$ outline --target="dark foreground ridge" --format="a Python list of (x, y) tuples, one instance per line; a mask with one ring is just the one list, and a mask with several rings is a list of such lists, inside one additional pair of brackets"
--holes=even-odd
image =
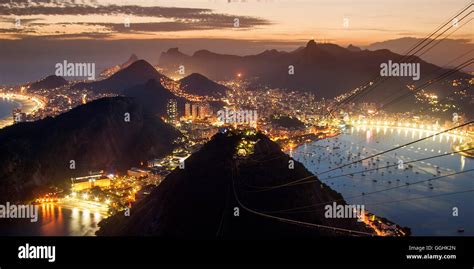
[[(86, 174), (90, 171), (104, 170), (109, 171), (122, 171), (149, 159), (166, 155), (173, 150), (173, 142), (180, 134), (177, 130), (165, 123), (159, 118), (148, 113), (132, 99), (123, 97), (100, 99), (75, 108), (54, 118), (49, 117), (39, 121), (20, 123), (0, 130), (0, 196), (0, 200), (32, 198), (40, 190), (51, 185), (70, 187), (70, 178)], [(75, 160), (75, 169), (70, 169), (70, 160)], [(130, 113), (130, 122), (125, 120), (125, 113)]]
[[(177, 168), (148, 196), (133, 206), (128, 217), (122, 212), (101, 222), (97, 235), (150, 235), (175, 238), (285, 238), (310, 237), (324, 235), (352, 235), (350, 233), (290, 223), (257, 213), (279, 210), (312, 204), (338, 200), (338, 204), (344, 204), (342, 196), (313, 177), (314, 183), (274, 189), (270, 191), (257, 192), (264, 187), (284, 184), (313, 175), (300, 163), (294, 161), (294, 169), (289, 169), (290, 157), (281, 151), (278, 145), (261, 133), (228, 131), (217, 134), (197, 152), (186, 159), (184, 169)], [(328, 226), (341, 228), (369, 234), (373, 232), (355, 219), (329, 219), (324, 217), (324, 210), (300, 214), (285, 214), (279, 213), (270, 215)]]

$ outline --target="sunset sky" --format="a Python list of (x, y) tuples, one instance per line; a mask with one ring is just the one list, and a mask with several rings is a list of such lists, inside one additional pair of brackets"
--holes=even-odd
[[(245, 55), (260, 53), (268, 49), (292, 51), (304, 45), (311, 39), (333, 43), (346, 47), (350, 44), (368, 49), (388, 49), (401, 54), (432, 32), (469, 4), (471, 0), (252, 0), (138, 0), (134, 1), (116, 0), (0, 0), (0, 83), (16, 83), (36, 80), (54, 72), (55, 63), (65, 61), (94, 62), (99, 70), (125, 61), (133, 53), (153, 64), (158, 63), (161, 53), (176, 46), (184, 53), (191, 54), (198, 50), (205, 49), (218, 53)], [(471, 14), (459, 23), (459, 27), (448, 32), (438, 39), (446, 38), (441, 44), (422, 57), (426, 60), (439, 65), (445, 64), (462, 53), (466, 55), (458, 61), (471, 56), (474, 46), (473, 7), (471, 3)], [(235, 18), (239, 19), (239, 27), (234, 27)], [(124, 27), (127, 19), (131, 22), (129, 27)]]
[[(191, 1), (175, 0), (145, 0), (127, 1), (123, 0), (69, 1), (36, 1), (2, 0), (0, 7), (0, 34), (2, 38), (11, 39), (39, 36), (50, 38), (141, 39), (210, 38), (287, 41), (291, 42), (307, 40), (312, 38), (345, 45), (352, 43), (360, 46), (380, 41), (408, 36), (415, 37), (424, 37), (458, 11), (470, 3), (470, 0), (364, 0), (360, 1), (348, 0), (195, 0)], [(472, 40), (472, 23), (450, 37)], [(233, 27), (235, 17), (240, 20), (240, 28)], [(15, 18), (20, 18), (21, 26), (15, 27)], [(126, 28), (124, 24), (127, 17), (130, 21), (130, 27)], [(349, 27), (344, 27), (345, 18)]]

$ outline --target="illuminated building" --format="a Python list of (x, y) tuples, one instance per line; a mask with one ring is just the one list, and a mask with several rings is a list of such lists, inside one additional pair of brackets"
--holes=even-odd
[(17, 108), (15, 109), (13, 109), (12, 114), (13, 118), (13, 122), (16, 123), (22, 122), (26, 121), (26, 113), (21, 112), (21, 109)]
[(198, 117), (198, 106), (197, 104), (193, 104), (192, 107), (192, 117), (193, 119)]
[(111, 179), (101, 174), (91, 174), (93, 175), (85, 176), (81, 177), (71, 178), (72, 184), (71, 183), (71, 188), (74, 192), (92, 188), (97, 187), (109, 187), (111, 184)]
[(204, 104), (198, 103), (200, 104), (194, 104), (186, 103), (185, 106), (185, 118), (190, 119), (204, 119), (207, 117), (211, 114), (211, 110), (209, 104), (205, 103)]
[(191, 105), (190, 103), (186, 103), (185, 106), (185, 116), (186, 118), (190, 118), (192, 116), (191, 113)]
[(138, 178), (141, 178), (150, 176), (151, 172), (151, 170), (150, 169), (140, 168), (132, 167), (131, 169), (127, 170), (127, 175), (130, 176)]
[(199, 106), (198, 115), (200, 116), (197, 116), (201, 119), (205, 118), (206, 112), (206, 108), (203, 106)]
[(178, 119), (177, 102), (177, 100), (175, 99), (169, 99), (167, 105), (167, 112), (168, 118), (172, 121), (177, 121)]
[(208, 104), (203, 105), (199, 106), (199, 118), (202, 119), (206, 118), (209, 115), (210, 109)]

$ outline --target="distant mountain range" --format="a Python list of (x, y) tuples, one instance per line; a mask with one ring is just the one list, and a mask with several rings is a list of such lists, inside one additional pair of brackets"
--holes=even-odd
[(347, 47), (347, 50), (354, 52), (358, 52), (362, 51), (362, 49), (358, 47), (354, 46), (351, 44)]
[[(181, 134), (177, 130), (165, 123), (159, 118), (148, 113), (134, 100), (124, 97), (113, 97), (100, 99), (77, 107), (54, 118), (47, 118), (33, 122), (19, 123), (0, 130), (0, 200), (13, 200), (31, 198), (41, 190), (53, 184), (62, 186), (66, 188), (70, 186), (70, 177), (85, 175), (90, 171), (102, 170), (109, 171), (123, 171), (144, 161), (170, 153), (174, 149), (173, 141)], [(125, 121), (125, 113), (130, 113), (130, 122)], [(75, 161), (75, 169), (70, 169), (71, 160)]]
[[(195, 95), (202, 96), (223, 97), (228, 88), (213, 81), (200, 74), (192, 74), (176, 82), (159, 72), (150, 64), (144, 60), (137, 60), (109, 77), (99, 81), (84, 83), (78, 83), (72, 86), (75, 89), (89, 89), (98, 92), (109, 92), (134, 98), (142, 105), (151, 112), (165, 115), (166, 111), (166, 105), (169, 99), (176, 99), (178, 102), (178, 108), (181, 113), (183, 112), (186, 99), (175, 95), (163, 85), (169, 85), (174, 84), (178, 85), (182, 91)], [(222, 104), (215, 103), (211, 103), (212, 106), (218, 107)]]
[[(197, 72), (215, 80), (236, 79), (238, 74), (248, 78), (257, 78), (252, 86), (257, 89), (266, 86), (277, 88), (311, 91), (319, 97), (331, 98), (361, 86), (380, 75), (381, 63), (386, 63), (390, 60), (394, 62), (400, 59), (400, 55), (384, 49), (374, 51), (362, 50), (354, 46), (344, 48), (334, 44), (319, 44), (312, 40), (305, 46), (290, 52), (268, 50), (256, 55), (240, 56), (219, 54), (204, 50), (197, 51), (191, 56), (180, 52), (178, 48), (173, 48), (161, 54), (159, 65), (164, 68), (165, 73), (177, 70), (179, 65), (185, 66), (187, 72)], [(412, 57), (411, 62), (420, 64), (421, 81), (415, 81), (410, 77), (391, 77), (377, 90), (367, 96), (362, 100), (380, 102), (409, 91), (406, 84), (423, 84), (438, 67), (422, 60), (417, 57)], [(449, 86), (442, 83), (438, 83), (430, 88), (441, 91)], [(451, 78), (469, 77), (465, 73), (456, 72)], [(289, 75), (289, 65), (294, 66), (294, 75)]]
[[(259, 186), (273, 186), (283, 184), (313, 175), (300, 163), (295, 161), (294, 169), (288, 168), (290, 158), (280, 150), (277, 144), (261, 133), (250, 135), (229, 131), (225, 133), (218, 133), (197, 152), (185, 160), (185, 169), (176, 169), (157, 187), (150, 194), (131, 208), (131, 215), (126, 217), (122, 212), (101, 222), (98, 235), (150, 235), (163, 237), (188, 239), (193, 238), (232, 238), (236, 239), (251, 238), (305, 238), (323, 235), (338, 235), (330, 229), (317, 229), (288, 223), (256, 214), (250, 210), (259, 212), (279, 210), (317, 203), (339, 200), (341, 204), (345, 204), (340, 194), (332, 190), (314, 177), (314, 184), (306, 184), (264, 192), (255, 192)], [(295, 214), (279, 213), (275, 216), (370, 233), (373, 232), (355, 219), (332, 219), (324, 217), (324, 210), (307, 213)], [(235, 158), (236, 149), (243, 139), (256, 142), (249, 159)]]
[(29, 85), (28, 89), (33, 91), (41, 89), (53, 89), (68, 84), (68, 81), (62, 77), (54, 75), (50, 75), (38, 81), (34, 82)]

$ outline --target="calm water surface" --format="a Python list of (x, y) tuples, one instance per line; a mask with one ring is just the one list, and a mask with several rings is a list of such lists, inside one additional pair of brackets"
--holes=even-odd
[[(398, 165), (393, 167), (371, 172), (357, 173), (351, 175), (335, 177), (369, 169), (390, 165), (397, 163), (401, 160), (405, 162), (442, 154), (454, 151), (451, 146), (459, 142), (459, 138), (453, 136), (441, 135), (383, 155), (379, 157), (327, 173), (317, 176), (324, 182), (343, 195), (347, 202), (353, 204), (363, 204), (367, 210), (380, 216), (385, 217), (401, 225), (411, 227), (413, 235), (474, 235), (474, 192), (450, 195), (442, 195), (447, 193), (474, 190), (474, 171), (438, 179), (433, 178), (474, 168), (474, 160), (455, 154), (410, 164), (414, 167), (407, 169), (398, 169)], [(316, 174), (418, 139), (433, 134), (428, 132), (409, 129), (373, 128), (353, 127), (345, 133), (335, 138), (326, 139), (303, 145), (293, 151), (293, 157), (304, 164), (306, 168)], [(388, 189), (394, 189), (367, 195), (370, 192)], [(453, 216), (454, 208), (458, 209), (458, 216)], [(465, 229), (465, 233), (457, 233), (460, 227)], [(417, 198), (441, 195), (443, 196), (419, 199)], [(433, 179), (422, 183), (412, 184), (419, 181)]]

